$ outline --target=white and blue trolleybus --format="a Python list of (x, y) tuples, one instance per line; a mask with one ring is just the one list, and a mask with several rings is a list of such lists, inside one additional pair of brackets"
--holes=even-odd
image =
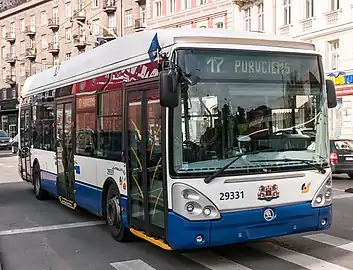
[(321, 55), (311, 43), (264, 34), (213, 29), (167, 29), (163, 30), (149, 30), (118, 38), (26, 79), (20, 96), (19, 129), (20, 136), (19, 169), (21, 178), (33, 184), (35, 196), (40, 200), (53, 195), (64, 205), (73, 209), (81, 207), (106, 220), (113, 237), (119, 241), (125, 241), (133, 234), (168, 250), (203, 248), (297, 233), (328, 229), (332, 221), (332, 176), (329, 164), (328, 109), (336, 106), (336, 94), (332, 81), (325, 80)]

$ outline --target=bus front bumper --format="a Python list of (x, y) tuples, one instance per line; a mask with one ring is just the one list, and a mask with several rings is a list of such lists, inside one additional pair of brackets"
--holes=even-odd
[(279, 236), (327, 229), (331, 226), (332, 220), (332, 206), (317, 208), (312, 208), (310, 202), (300, 204), (281, 206), (271, 208), (275, 213), (275, 219), (267, 222), (264, 218), (264, 209), (260, 209), (232, 212), (221, 213), (221, 219), (213, 221), (190, 221), (170, 211), (168, 215), (168, 244), (174, 249), (192, 249), (231, 244)]

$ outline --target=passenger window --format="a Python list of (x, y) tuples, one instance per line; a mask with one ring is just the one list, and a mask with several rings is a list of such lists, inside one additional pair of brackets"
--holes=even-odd
[(122, 117), (122, 90), (116, 90), (112, 91), (109, 91), (99, 94), (98, 101), (99, 113), (97, 127), (98, 125), (97, 136), (97, 156), (108, 159), (121, 161), (122, 157), (122, 130), (123, 126)]

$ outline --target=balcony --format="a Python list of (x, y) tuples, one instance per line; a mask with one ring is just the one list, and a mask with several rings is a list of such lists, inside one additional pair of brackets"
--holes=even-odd
[(35, 35), (36, 33), (35, 26), (26, 26), (25, 29), (24, 34), (30, 37), (36, 36)]
[(16, 62), (17, 58), (15, 54), (7, 54), (6, 58), (5, 59), (6, 62), (13, 65)]
[(339, 9), (335, 10), (324, 13), (324, 16), (327, 24), (329, 25), (333, 24), (338, 23), (341, 17), (342, 9)]
[(116, 0), (104, 0), (103, 5), (103, 11), (107, 13), (111, 13), (115, 12), (117, 8), (116, 5)]
[(32, 60), (36, 58), (37, 50), (34, 48), (27, 48), (25, 54), (25, 58)]
[(59, 24), (59, 18), (57, 17), (52, 17), (54, 18), (49, 18), (48, 23), (48, 28), (53, 31), (57, 31), (58, 30), (60, 25)]
[(6, 83), (11, 85), (12, 86), (16, 84), (16, 76), (12, 75), (7, 75), (5, 79), (5, 81)]
[(233, 2), (234, 4), (239, 6), (241, 9), (244, 5), (249, 4), (254, 2), (257, 0), (233, 0)]
[(10, 42), (11, 43), (15, 42), (16, 38), (15, 33), (6, 33), (6, 38), (5, 36), (6, 41)]
[(73, 16), (71, 17), (75, 20), (81, 21), (82, 22), (86, 20), (86, 13), (84, 9), (78, 9), (73, 11)]
[(145, 28), (145, 20), (143, 19), (136, 19), (135, 21), (134, 28), (135, 32), (139, 32), (144, 30)]
[(52, 43), (48, 43), (48, 47), (47, 48), (48, 52), (54, 54), (58, 54), (59, 52), (59, 44), (57, 43), (50, 42)]
[(279, 34), (282, 35), (290, 35), (291, 31), (292, 25), (284, 25), (280, 27), (279, 28)]
[(113, 34), (113, 32), (116, 36), (117, 34), (117, 29), (114, 27), (109, 27), (111, 28), (107, 28), (111, 31), (107, 31), (106, 29), (103, 29), (103, 38), (108, 41), (112, 40), (116, 38)]
[(77, 47), (79, 49), (85, 48), (87, 44), (87, 37), (84, 35), (74, 35), (73, 38), (74, 47)]

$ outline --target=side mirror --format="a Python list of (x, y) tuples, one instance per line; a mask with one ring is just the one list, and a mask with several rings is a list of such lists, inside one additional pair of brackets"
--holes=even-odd
[(179, 102), (180, 92), (179, 94), (179, 89), (177, 86), (177, 74), (174, 69), (170, 69), (168, 70), (164, 70), (160, 72), (159, 77), (160, 98), (160, 102), (161, 106), (165, 107), (174, 108), (178, 106)]
[(334, 83), (332, 80), (326, 80), (327, 99), (328, 101), (328, 108), (335, 108), (337, 105), (336, 91)]

